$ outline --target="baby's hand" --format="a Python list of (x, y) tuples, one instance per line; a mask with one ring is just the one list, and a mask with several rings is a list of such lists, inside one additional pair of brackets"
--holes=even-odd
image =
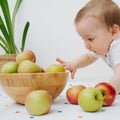
[(57, 63), (58, 61), (66, 70), (66, 67), (67, 63), (63, 60), (60, 58), (56, 58)]
[(70, 71), (71, 73), (71, 78), (74, 79), (74, 74), (75, 76), (76, 68), (75, 70), (72, 64), (73, 63), (67, 62), (65, 61), (60, 58), (56, 58), (56, 61), (60, 63), (65, 69)]
[(56, 61), (60, 63), (65, 69), (71, 71), (71, 63), (69, 62), (67, 62), (63, 60), (60, 58), (56, 58)]

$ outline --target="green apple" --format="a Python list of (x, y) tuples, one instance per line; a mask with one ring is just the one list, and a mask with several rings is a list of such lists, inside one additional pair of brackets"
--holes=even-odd
[(28, 94), (25, 100), (25, 106), (28, 112), (32, 115), (39, 116), (40, 115), (47, 114), (50, 110), (52, 103), (52, 96), (45, 90), (36, 90)]
[(23, 61), (19, 64), (17, 72), (20, 73), (33, 73), (40, 72), (41, 71), (40, 66), (39, 66), (35, 63), (29, 60), (25, 60)]
[(46, 72), (65, 72), (65, 70), (63, 66), (59, 64), (53, 64), (49, 66), (46, 70)]
[(96, 112), (97, 111), (102, 107), (103, 103), (103, 97), (102, 93), (99, 89), (92, 87), (88, 87), (86, 88), (80, 92), (80, 93), (78, 97), (78, 103), (84, 111), (91, 112)]
[(2, 66), (1, 71), (1, 73), (16, 73), (17, 72), (18, 64), (19, 63), (13, 62), (10, 62), (6, 63)]

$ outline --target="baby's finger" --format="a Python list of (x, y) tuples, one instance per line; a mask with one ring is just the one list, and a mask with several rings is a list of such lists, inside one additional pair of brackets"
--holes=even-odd
[(56, 58), (56, 61), (62, 64), (66, 62), (60, 58)]
[(74, 76), (76, 71), (72, 71), (71, 74), (71, 78), (74, 79)]
[(66, 70), (69, 70), (69, 68), (65, 65), (63, 65)]

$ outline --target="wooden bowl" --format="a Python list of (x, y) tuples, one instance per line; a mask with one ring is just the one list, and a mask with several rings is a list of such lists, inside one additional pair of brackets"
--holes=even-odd
[(10, 97), (15, 101), (18, 103), (23, 104), (24, 104), (26, 96), (31, 92), (34, 90), (47, 90), (52, 96), (53, 100), (62, 92), (67, 82), (68, 78), (68, 72), (59, 72), (57, 73), (23, 73), (5, 74), (0, 74), (0, 79), (1, 85), (3, 89), (9, 97)]

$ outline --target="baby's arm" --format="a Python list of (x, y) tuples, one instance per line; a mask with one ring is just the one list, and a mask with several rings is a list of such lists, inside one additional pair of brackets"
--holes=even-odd
[(71, 73), (71, 77), (73, 80), (76, 70), (79, 68), (81, 68), (89, 65), (95, 61), (96, 61), (96, 58), (91, 55), (92, 54), (87, 53), (85, 54), (84, 54), (81, 56), (77, 58), (72, 61), (68, 62), (69, 61), (65, 61), (60, 58), (57, 58), (56, 61), (57, 61), (64, 66), (65, 69), (70, 71)]
[(84, 54), (81, 56), (73, 60), (72, 62), (77, 70), (79, 68), (85, 67), (91, 64), (97, 60), (97, 58), (96, 58), (89, 53), (85, 53), (87, 54)]
[(108, 82), (115, 88), (116, 92), (116, 93), (120, 93), (120, 64), (119, 64), (115, 66), (114, 70), (114, 74), (110, 81)]

